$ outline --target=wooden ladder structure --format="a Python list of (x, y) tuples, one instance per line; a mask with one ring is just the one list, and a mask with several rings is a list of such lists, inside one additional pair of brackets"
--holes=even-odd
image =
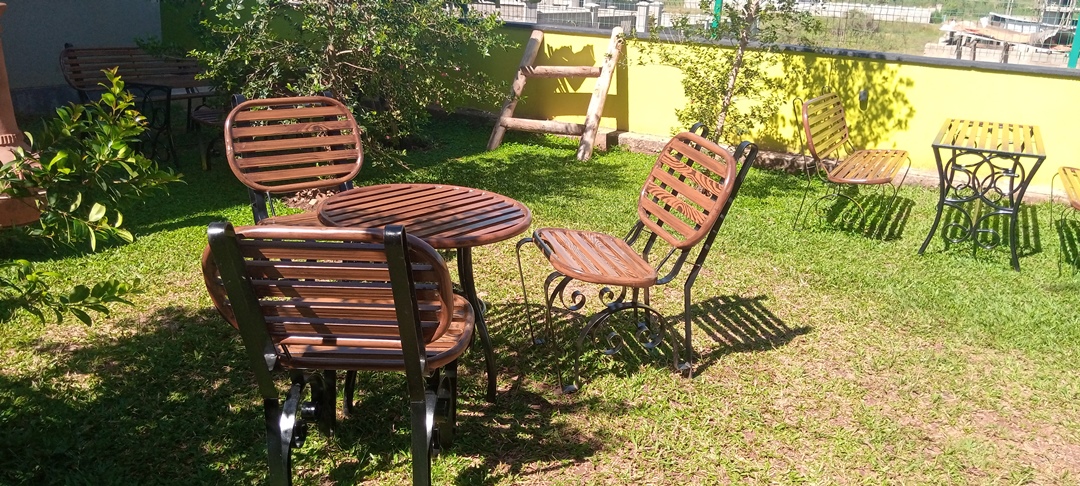
[[(582, 136), (576, 156), (579, 161), (586, 161), (591, 157), (604, 105), (614, 69), (617, 64), (623, 44), (623, 30), (616, 26), (612, 31), (607, 52), (601, 66), (538, 66), (534, 64), (545, 34), (540, 30), (533, 31), (514, 79), (510, 96), (503, 106), (488, 143), (487, 150), (493, 150), (501, 144), (507, 129), (533, 132)], [(546, 78), (580, 78), (593, 77), (598, 78), (590, 102), (584, 124), (520, 118), (513, 118), (513, 112), (529, 77)]]

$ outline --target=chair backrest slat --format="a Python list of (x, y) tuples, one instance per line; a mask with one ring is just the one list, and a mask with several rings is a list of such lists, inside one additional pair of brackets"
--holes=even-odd
[[(203, 257), (204, 278), (213, 301), (228, 321), (238, 328), (248, 325), (264, 326), (283, 364), (289, 363), (289, 346), (368, 346), (400, 349), (398, 319), (391, 273), (381, 230), (336, 228), (286, 227), (269, 225), (235, 228), (235, 238), (243, 264), (245, 285), (249, 285), (257, 299), (259, 323), (238, 322), (209, 246)], [(445, 263), (431, 247), (411, 235), (408, 239), (411, 278), (414, 284), (416, 305), (425, 344), (437, 339), (449, 328), (453, 310), (452, 284)], [(384, 368), (388, 365), (379, 358), (372, 368)]]
[(664, 147), (646, 181), (639, 198), (638, 210), (639, 218), (643, 225), (675, 248), (684, 249), (692, 247), (704, 238), (718, 221), (723, 207), (731, 193), (737, 167), (731, 154), (711, 141), (690, 132), (684, 132), (676, 136)]
[(849, 132), (842, 103), (839, 97), (834, 93), (828, 93), (806, 101), (802, 106), (802, 122), (806, 137), (808, 149), (812, 157), (816, 160), (822, 160), (835, 154), (848, 140)]
[(277, 193), (338, 186), (351, 181), (359, 172), (363, 159), (360, 131), (350, 110), (337, 100), (321, 96), (249, 100), (239, 104), (230, 112), (225, 122), (225, 137), (226, 153), (233, 173), (248, 187), (257, 191)]

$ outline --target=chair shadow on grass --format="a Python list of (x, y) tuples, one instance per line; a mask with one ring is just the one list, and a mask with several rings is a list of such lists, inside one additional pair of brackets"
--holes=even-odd
[(816, 212), (822, 222), (841, 231), (868, 238), (884, 241), (892, 241), (900, 239), (909, 220), (915, 203), (912, 199), (900, 196), (886, 196), (877, 192), (865, 195), (859, 195), (856, 188), (842, 188), (847, 197), (828, 198), (818, 199), (807, 216)]
[[(71, 333), (89, 335), (52, 342), (37, 341), (28, 345), (35, 355), (47, 356), (51, 363), (33, 377), (0, 377), (0, 408), (6, 412), (0, 419), (6, 448), (19, 454), (0, 454), (0, 483), (52, 484), (92, 482), (123, 484), (159, 483), (164, 475), (191, 484), (233, 484), (251, 481), (247, 474), (264, 468), (266, 457), (260, 408), (256, 406), (253, 379), (241, 369), (245, 360), (234, 330), (208, 309), (193, 311), (171, 307), (159, 309), (145, 318), (121, 320), (110, 335), (94, 335), (96, 327), (83, 332), (73, 323), (66, 324)], [(3, 397), (14, 397), (14, 402), (4, 403)], [(252, 397), (237, 401), (237, 396)]]
[[(796, 337), (811, 332), (811, 327), (791, 328), (765, 306), (766, 296), (744, 297), (731, 295), (714, 297), (692, 304), (691, 311), (694, 337), (703, 333), (720, 345), (704, 353), (695, 348), (694, 373), (702, 373), (727, 353), (770, 350), (786, 344)], [(665, 314), (669, 331), (674, 334), (655, 346), (644, 345), (638, 324), (642, 319), (631, 312), (623, 312), (614, 316), (607, 325), (595, 330), (592, 339), (586, 339), (580, 362), (580, 385), (587, 386), (596, 376), (609, 375), (624, 378), (639, 372), (644, 367), (671, 368), (673, 347), (669, 339), (677, 338), (681, 361), (686, 352), (682, 349), (684, 326), (682, 312)], [(526, 312), (531, 312), (533, 319), (542, 319), (543, 307), (534, 303), (528, 310), (520, 303), (511, 307), (518, 317), (510, 327), (517, 330), (523, 351), (518, 356), (534, 355), (522, 365), (529, 373), (554, 383), (557, 361), (562, 364), (564, 375), (573, 370), (574, 363), (572, 357), (578, 337), (589, 315), (596, 310), (596, 305), (586, 305), (583, 313), (557, 310), (553, 321), (558, 342), (533, 345), (527, 331)], [(536, 320), (535, 331), (540, 338), (547, 335), (542, 320)], [(528, 367), (528, 363), (546, 365), (544, 371)], [(611, 354), (604, 352), (620, 345), (621, 349)]]
[(1076, 218), (1078, 212), (1070, 208), (1066, 208), (1061, 211), (1069, 211), (1055, 220), (1054, 225), (1059, 240), (1058, 269), (1060, 275), (1076, 275), (1080, 270), (1080, 220)]
[(790, 327), (765, 306), (766, 296), (745, 297), (733, 295), (715, 297), (696, 303), (692, 307), (692, 312), (695, 331), (703, 332), (720, 346), (696, 357), (695, 373), (704, 372), (727, 353), (765, 351), (785, 345), (797, 337), (808, 333), (813, 329), (808, 326)]

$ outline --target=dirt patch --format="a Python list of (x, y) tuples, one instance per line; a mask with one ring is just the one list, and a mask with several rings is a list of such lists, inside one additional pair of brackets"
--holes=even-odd
[(300, 209), (304, 211), (314, 211), (318, 204), (328, 197), (338, 192), (333, 189), (310, 189), (300, 191), (290, 196), (282, 197), (282, 201), (287, 207)]

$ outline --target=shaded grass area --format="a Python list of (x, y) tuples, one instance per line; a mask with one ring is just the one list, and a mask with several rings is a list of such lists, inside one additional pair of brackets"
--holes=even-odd
[[(547, 267), (534, 247), (522, 250), (531, 304), (522, 300), (512, 241), (475, 249), (478, 286), (486, 303), (500, 367), (500, 395), (494, 404), (484, 402), (481, 353), (467, 352), (462, 371), (458, 443), (434, 462), (438, 484), (725, 483), (996, 483), (1075, 484), (1080, 482), (1080, 377), (1080, 299), (1075, 222), (1058, 225), (1059, 207), (1029, 206), (1022, 215), (1022, 272), (1012, 272), (1005, 250), (979, 251), (935, 238), (924, 256), (915, 255), (932, 221), (936, 194), (925, 188), (903, 188), (893, 205), (873, 191), (853, 195), (869, 209), (853, 217), (828, 201), (800, 232), (790, 229), (805, 179), (755, 168), (750, 174), (694, 290), (693, 319), (697, 369), (691, 381), (670, 372), (668, 355), (636, 349), (609, 358), (590, 352), (582, 367), (583, 388), (576, 395), (557, 395), (551, 348), (531, 345), (527, 316), (539, 316), (538, 299)], [(0, 484), (233, 484), (265, 481), (265, 452), (261, 408), (238, 336), (210, 307), (198, 266), (208, 222), (225, 219), (244, 225), (252, 220), (245, 191), (218, 158), (211, 172), (201, 172), (192, 139), (180, 137), (186, 183), (127, 212), (126, 221), (138, 241), (93, 255), (33, 256), (41, 267), (61, 272), (68, 283), (112, 277), (143, 279), (147, 291), (90, 328), (75, 322), (41, 325), (24, 316), (4, 326), (0, 343)], [(432, 150), (406, 154), (407, 167), (369, 161), (358, 184), (410, 181), (444, 182), (488, 189), (519, 199), (533, 210), (534, 226), (564, 226), (621, 234), (633, 223), (635, 198), (653, 157), (616, 151), (577, 163), (573, 141), (513, 134), (499, 150), (484, 153), (489, 127), (451, 118), (437, 120)], [(399, 375), (360, 375), (359, 412), (341, 422), (333, 438), (314, 433), (293, 459), (298, 484), (399, 484), (409, 481), (409, 436), (404, 381)], [(678, 285), (655, 293), (656, 304), (677, 322), (683, 292)], [(560, 325), (560, 338), (574, 339), (576, 328)], [(595, 310), (597, 289), (582, 287)]]

